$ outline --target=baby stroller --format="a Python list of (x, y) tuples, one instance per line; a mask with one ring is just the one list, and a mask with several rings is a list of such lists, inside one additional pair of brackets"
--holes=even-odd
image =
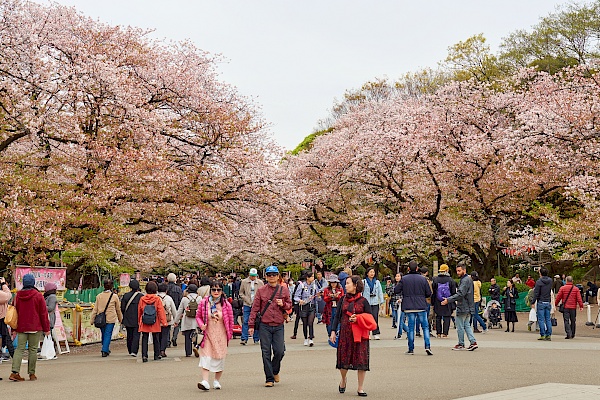
[(502, 321), (501, 312), (501, 305), (497, 300), (492, 300), (488, 302), (484, 311), (484, 318), (487, 318), (489, 322), (488, 327), (489, 329), (496, 328), (502, 328), (501, 319)]

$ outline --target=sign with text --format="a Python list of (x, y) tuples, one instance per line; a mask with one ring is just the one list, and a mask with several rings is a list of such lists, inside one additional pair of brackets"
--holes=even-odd
[(23, 276), (30, 273), (35, 277), (35, 287), (42, 292), (46, 283), (55, 283), (57, 287), (57, 290), (65, 290), (66, 276), (66, 269), (58, 268), (17, 267), (16, 267), (15, 274), (16, 288), (20, 291), (23, 287)]

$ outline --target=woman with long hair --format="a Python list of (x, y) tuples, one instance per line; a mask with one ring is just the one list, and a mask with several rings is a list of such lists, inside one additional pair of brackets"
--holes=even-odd
[(198, 383), (198, 388), (202, 390), (209, 390), (210, 388), (208, 381), (210, 372), (215, 372), (215, 377), (213, 384), (213, 389), (221, 389), (220, 379), (224, 369), (224, 363), (227, 352), (228, 344), (232, 337), (233, 333), (233, 311), (231, 306), (223, 294), (223, 284), (215, 279), (210, 284), (210, 294), (200, 301), (196, 316), (196, 320), (199, 327), (205, 334), (200, 345), (201, 349), (200, 354), (200, 362), (202, 381)]
[[(357, 370), (358, 376), (358, 395), (363, 397), (367, 396), (363, 389), (366, 373), (369, 369), (369, 329), (376, 325), (371, 313), (371, 307), (368, 300), (362, 296), (364, 281), (357, 275), (353, 275), (346, 279), (346, 294), (342, 299), (332, 325), (333, 329), (330, 335), (331, 342), (336, 342), (336, 333), (339, 329), (336, 368), (340, 370), (341, 380), (338, 391), (343, 394), (346, 390), (348, 370)], [(362, 331), (360, 338), (356, 340), (353, 326), (357, 324), (356, 331)]]
[(507, 325), (505, 332), (509, 332), (509, 326), (512, 321), (512, 331), (514, 333), (515, 323), (519, 321), (516, 313), (516, 300), (519, 296), (515, 284), (510, 280), (507, 281), (507, 286), (503, 289), (502, 294), (504, 298), (505, 320)]
[(298, 302), (298, 317), (302, 318), (304, 339), (304, 345), (312, 347), (314, 344), (314, 321), (316, 314), (316, 299), (318, 291), (314, 283), (314, 273), (308, 271), (305, 275), (305, 279), (297, 284), (300, 285), (296, 290), (294, 300)]

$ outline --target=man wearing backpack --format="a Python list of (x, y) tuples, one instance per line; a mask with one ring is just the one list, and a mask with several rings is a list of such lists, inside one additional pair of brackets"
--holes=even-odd
[(199, 357), (199, 353), (196, 347), (192, 342), (192, 338), (198, 326), (196, 319), (196, 315), (199, 303), (201, 300), (197, 294), (198, 288), (196, 284), (190, 284), (187, 288), (187, 296), (183, 297), (177, 312), (175, 319), (175, 326), (180, 326), (183, 335), (185, 340), (184, 343), (185, 353), (186, 357), (190, 357), (193, 351), (196, 357)]
[[(176, 309), (178, 309), (181, 302), (183, 296), (183, 292), (181, 287), (176, 283), (178, 277), (173, 273), (169, 273), (167, 277), (168, 284), (168, 288), (166, 294), (170, 296), (173, 300)], [(177, 339), (179, 331), (179, 326), (175, 325), (173, 328), (171, 342), (174, 347), (178, 346), (177, 345)]]
[(170, 334), (171, 328), (175, 321), (175, 317), (177, 313), (177, 309), (172, 298), (166, 293), (168, 289), (168, 285), (165, 283), (160, 283), (158, 286), (158, 295), (161, 299), (162, 304), (165, 314), (167, 322), (167, 326), (161, 328), (161, 332), (160, 339), (161, 344), (160, 348), (161, 352), (160, 354), (162, 358), (167, 358), (166, 349), (170, 339)]
[[(265, 284), (258, 278), (258, 272), (256, 268), (251, 268), (249, 272), (249, 277), (243, 280), (242, 280), (239, 292), (239, 295), (242, 299), (244, 303), (243, 310), (243, 320), (241, 340), (240, 345), (247, 345), (249, 334), (248, 335), (249, 327), (248, 323), (253, 302), (258, 289)], [(259, 333), (257, 330), (253, 335), (254, 344), (259, 342)]]
[(450, 297), (456, 293), (456, 282), (451, 277), (449, 273), (449, 268), (447, 264), (442, 264), (439, 268), (438, 276), (433, 279), (432, 290), (433, 294), (432, 297), (434, 310), (436, 317), (436, 330), (437, 338), (448, 338), (451, 317), (454, 309), (454, 304), (450, 304), (442, 305), (441, 302), (446, 298)]
[(140, 299), (138, 307), (139, 319), (139, 330), (142, 334), (142, 360), (144, 363), (148, 361), (148, 348), (149, 334), (152, 333), (154, 350), (154, 361), (161, 360), (160, 351), (160, 333), (162, 327), (168, 326), (165, 313), (161, 299), (157, 295), (158, 288), (156, 282), (150, 281), (146, 286), (146, 294)]

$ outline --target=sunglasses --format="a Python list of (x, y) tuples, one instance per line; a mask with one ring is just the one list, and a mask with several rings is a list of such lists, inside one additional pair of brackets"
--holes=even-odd
[(269, 277), (275, 277), (279, 274), (275, 273), (267, 273), (266, 276)]
[(220, 288), (211, 288), (211, 291), (216, 292), (220, 292), (223, 290)]

